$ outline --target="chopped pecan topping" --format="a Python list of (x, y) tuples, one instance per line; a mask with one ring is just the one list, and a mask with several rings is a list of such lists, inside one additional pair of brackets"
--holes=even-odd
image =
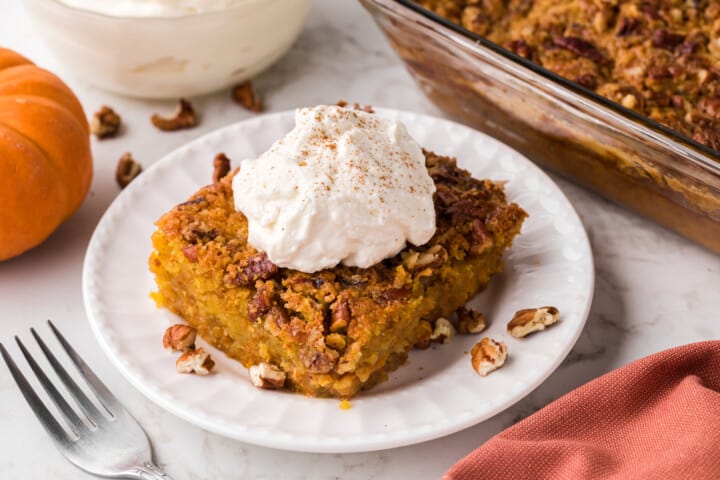
[(329, 333), (325, 338), (326, 345), (334, 350), (341, 351), (345, 350), (347, 343), (346, 336), (340, 333)]
[(471, 230), (470, 239), (472, 244), (469, 251), (470, 255), (481, 255), (490, 249), (493, 245), (493, 241), (484, 224), (481, 220), (474, 220), (471, 224)]
[(720, 151), (720, 129), (711, 127), (704, 127), (693, 136), (694, 140), (711, 148), (715, 150)]
[(618, 22), (618, 26), (616, 34), (618, 37), (622, 37), (637, 34), (641, 30), (642, 24), (640, 20), (636, 18), (632, 17), (621, 17)]
[(410, 298), (412, 292), (407, 288), (389, 288), (382, 291), (377, 299), (383, 304), (387, 304), (392, 303), (398, 301), (402, 301), (406, 300)]
[(480, 312), (472, 309), (468, 309), (464, 307), (461, 307), (456, 310), (456, 315), (458, 320), (457, 327), (457, 331), (462, 334), (481, 333), (486, 327), (486, 321), (484, 315)]
[(507, 43), (505, 47), (517, 55), (532, 61), (534, 54), (532, 47), (523, 39), (519, 39), (517, 40), (513, 40)]
[(685, 35), (670, 32), (666, 29), (658, 29), (653, 32), (652, 39), (652, 45), (655, 47), (671, 50), (682, 43), (685, 39)]
[(142, 172), (142, 166), (133, 157), (131, 153), (127, 152), (119, 160), (116, 169), (116, 174), (115, 176), (117, 184), (123, 189)]
[(258, 280), (268, 280), (277, 273), (278, 267), (270, 261), (265, 253), (257, 253), (248, 259), (246, 266), (242, 267), (235, 265), (229, 265), (226, 277), (226, 283), (236, 286), (251, 286)]
[(91, 132), (100, 139), (110, 138), (116, 136), (120, 129), (121, 125), (121, 117), (111, 108), (107, 106), (102, 106), (101, 109), (94, 114), (90, 122), (90, 128)]
[(415, 272), (427, 269), (428, 268), (436, 268), (441, 266), (448, 260), (449, 256), (446, 249), (441, 244), (435, 244), (425, 251), (421, 252), (411, 251), (406, 253), (403, 258), (403, 265), (411, 272)]
[[(319, 352), (308, 349), (304, 349), (300, 351), (300, 358), (311, 373), (326, 373), (332, 370), (336, 362), (337, 358), (333, 358), (328, 352)], [(338, 354), (331, 350), (336, 355)]]
[(151, 118), (152, 124), (157, 128), (164, 131), (173, 131), (181, 129), (191, 128), (197, 125), (197, 117), (193, 108), (189, 101), (183, 98), (180, 98), (178, 107), (172, 117), (164, 117), (154, 113)]
[(232, 93), (232, 97), (234, 101), (242, 106), (246, 109), (253, 112), (263, 112), (263, 105), (261, 99), (256, 93), (250, 81), (246, 81), (234, 87)]
[(720, 97), (705, 97), (701, 98), (698, 104), (698, 108), (702, 113), (711, 117), (718, 117), (720, 114)]
[(592, 74), (587, 73), (581, 75), (577, 77), (574, 81), (580, 85), (588, 89), (593, 90), (597, 87), (597, 80), (596, 76)]
[(351, 316), (350, 308), (348, 300), (344, 297), (340, 297), (330, 306), (331, 314), (331, 320), (329, 328), (330, 332), (338, 332), (347, 328), (349, 324)]
[(582, 38), (570, 36), (553, 37), (553, 44), (558, 47), (572, 52), (579, 56), (587, 58), (597, 63), (602, 62), (604, 58), (601, 52), (590, 42)]
[(231, 167), (230, 160), (224, 153), (218, 153), (213, 160), (213, 171), (212, 182), (217, 183), (229, 173)]
[(248, 319), (253, 322), (257, 320), (271, 310), (273, 302), (273, 291), (272, 287), (268, 282), (260, 286), (248, 303), (247, 308)]

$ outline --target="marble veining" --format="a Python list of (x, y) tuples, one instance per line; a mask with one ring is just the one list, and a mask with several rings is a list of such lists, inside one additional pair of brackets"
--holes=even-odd
[[(579, 213), (588, 231), (596, 260), (596, 289), (590, 317), (578, 343), (557, 371), (530, 395), (501, 414), (477, 426), (445, 438), (413, 446), (363, 454), (321, 455), (283, 452), (239, 443), (201, 430), (161, 410), (138, 393), (115, 371), (96, 344), (84, 316), (80, 281), (82, 257), (95, 224), (118, 192), (113, 175), (117, 157), (131, 149), (145, 166), (182, 144), (216, 128), (252, 116), (229, 101), (227, 91), (193, 100), (203, 119), (198, 129), (160, 135), (149, 126), (150, 113), (173, 109), (169, 102), (152, 102), (116, 97), (83, 84), (54, 59), (36, 37), (20, 3), (13, 0), (0, 0), (0, 44), (17, 50), (62, 75), (78, 93), (88, 113), (107, 103), (119, 111), (128, 125), (124, 135), (115, 140), (94, 143), (95, 177), (88, 201), (47, 243), (25, 256), (0, 264), (0, 340), (17, 353), (11, 337), (16, 334), (27, 340), (30, 326), (45, 328), (43, 322), (51, 317), (132, 413), (139, 419), (153, 443), (158, 464), (177, 479), (437, 479), (449, 466), (496, 433), (527, 416), (559, 396), (604, 373), (643, 356), (681, 344), (720, 337), (720, 323), (716, 321), (720, 298), (720, 257), (554, 176)], [(320, 103), (335, 103), (338, 99), (440, 115), (416, 87), (367, 14), (355, 1), (316, 0), (306, 29), (289, 54), (255, 81), (271, 112)], [(30, 412), (3, 366), (0, 370), (0, 478), (71, 480), (89, 477), (65, 461)]]

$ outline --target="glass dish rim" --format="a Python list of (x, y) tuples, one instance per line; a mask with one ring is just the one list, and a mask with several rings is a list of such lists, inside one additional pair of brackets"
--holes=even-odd
[[(516, 54), (485, 38), (478, 35), (447, 19), (423, 7), (412, 0), (363, 0), (389, 9), (392, 4), (405, 8), (415, 13), (470, 42), (465, 44), (470, 49), (479, 47), (487, 49), (529, 70), (547, 80), (582, 97), (595, 104), (598, 108), (607, 110), (612, 114), (622, 116), (627, 120), (634, 123), (642, 130), (651, 130), (660, 135), (667, 141), (684, 150), (689, 150), (696, 155), (683, 157), (709, 173), (720, 176), (720, 152), (700, 143), (693, 139), (673, 129), (625, 107), (555, 73)], [(648, 141), (658, 144), (648, 135)]]

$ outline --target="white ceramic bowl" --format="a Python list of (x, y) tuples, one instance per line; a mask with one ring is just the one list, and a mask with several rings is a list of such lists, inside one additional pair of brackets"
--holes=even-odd
[(149, 98), (165, 98), (196, 95), (213, 91), (250, 78), (269, 66), (287, 51), (301, 31), (310, 7), (310, 0), (249, 0), (220, 11), (177, 16), (121, 17), (96, 13), (67, 6), (56, 0), (25, 0), (24, 4), (36, 23), (37, 31), (44, 39), (49, 48), (80, 78), (98, 87), (129, 96)]

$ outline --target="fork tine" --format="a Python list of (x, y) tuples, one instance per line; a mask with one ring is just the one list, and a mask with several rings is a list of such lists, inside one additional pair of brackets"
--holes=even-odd
[(110, 414), (114, 415), (125, 409), (105, 385), (95, 374), (76, 351), (67, 341), (50, 319), (48, 324), (61, 345), (79, 371), (80, 371), (86, 381)]
[(78, 403), (85, 415), (96, 425), (107, 421), (96, 407), (80, 388), (57, 359), (37, 333), (32, 327), (30, 331), (46, 357), (48, 361), (58, 376), (69, 392)]
[(49, 434), (53, 440), (64, 445), (68, 445), (72, 443), (65, 430), (58, 422), (44, 404), (15, 363), (7, 351), (2, 343), (0, 343), (0, 352), (14, 379), (22, 394), (40, 422)]
[(34, 359), (19, 338), (15, 335), (15, 339), (23, 355), (48, 395), (65, 417), (73, 433), (79, 436), (80, 432), (87, 430), (86, 426), (77, 414), (67, 402)]

